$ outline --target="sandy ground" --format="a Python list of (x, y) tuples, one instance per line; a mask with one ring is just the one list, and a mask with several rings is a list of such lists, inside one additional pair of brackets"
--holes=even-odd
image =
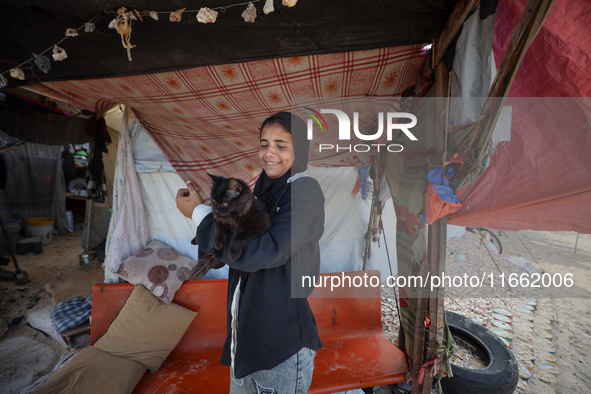
[[(103, 276), (102, 268), (97, 264), (80, 265), (79, 256), (83, 251), (81, 244), (82, 231), (78, 229), (74, 234), (61, 236), (54, 234), (52, 244), (43, 245), (43, 253), (39, 254), (16, 255), (19, 267), (28, 274), (30, 281), (27, 285), (18, 285), (9, 281), (0, 282), (0, 333), (6, 330), (11, 319), (26, 315), (27, 311), (48, 305), (53, 305), (66, 299), (77, 296), (86, 297), (91, 295), (92, 287), (89, 287), (89, 283), (101, 283)], [(14, 271), (12, 262), (2, 268)]]
[[(65, 345), (52, 337), (32, 327), (26, 319), (33, 313), (48, 308), (63, 300), (77, 296), (86, 297), (91, 295), (93, 284), (102, 282), (103, 271), (99, 264), (80, 265), (79, 256), (82, 252), (82, 230), (78, 227), (74, 234), (62, 236), (53, 235), (53, 243), (43, 246), (43, 253), (36, 255), (32, 253), (16, 256), (20, 269), (28, 274), (30, 282), (24, 285), (18, 285), (9, 281), (0, 281), (0, 345), (24, 339), (30, 338), (36, 341), (36, 348), (48, 347), (47, 352), (51, 353), (52, 360), (35, 366), (38, 356), (32, 356), (32, 360), (21, 354), (15, 354), (12, 359), (3, 359), (0, 368), (0, 392), (6, 394), (15, 392), (37, 378), (53, 370), (54, 366), (66, 351)], [(4, 269), (15, 271), (11, 261)]]
[[(520, 256), (530, 260), (539, 272), (573, 274), (574, 280), (574, 292), (570, 292), (566, 298), (561, 293), (554, 298), (540, 298), (540, 305), (545, 305), (553, 319), (551, 323), (552, 345), (556, 350), (556, 367), (558, 371), (556, 382), (549, 385), (559, 393), (591, 393), (591, 301), (587, 292), (591, 287), (591, 234), (580, 235), (577, 242), (577, 233), (561, 232), (544, 232), (522, 231), (514, 233), (507, 233), (508, 237), (502, 239), (508, 255)], [(538, 380), (532, 387), (532, 393), (552, 392)], [(577, 247), (575, 254), (575, 242)]]
[[(503, 308), (513, 313), (512, 350), (518, 361), (520, 370), (520, 380), (516, 393), (591, 393), (591, 302), (588, 291), (591, 287), (591, 235), (580, 234), (577, 242), (577, 233), (564, 232), (521, 231), (517, 232), (501, 232), (499, 236), (504, 250), (501, 255), (491, 251), (482, 243), (479, 235), (467, 232), (460, 238), (448, 239), (445, 273), (451, 276), (494, 275), (495, 282), (490, 287), (490, 281), (481, 289), (463, 289), (453, 288), (446, 292), (445, 305), (446, 309), (465, 315), (490, 329), (493, 327), (493, 308)], [(556, 280), (572, 273), (573, 284), (571, 288), (552, 292), (542, 287), (534, 289), (530, 284), (526, 289), (520, 286), (509, 288), (507, 279), (505, 288), (500, 287), (499, 274), (535, 279), (534, 272), (546, 279), (556, 276)], [(382, 317), (384, 333), (397, 344), (398, 322), (393, 290), (383, 290)], [(474, 363), (474, 358), (461, 356), (453, 359), (454, 363), (468, 367)], [(533, 305), (534, 310), (530, 313), (520, 311)]]
[[(512, 351), (525, 366), (518, 393), (588, 393), (591, 385), (591, 302), (585, 290), (590, 289), (591, 235), (580, 235), (575, 253), (576, 233), (523, 231), (519, 232), (503, 232), (500, 237), (504, 249), (502, 254), (491, 253), (481, 244), (479, 236), (468, 232), (461, 237), (448, 240), (446, 272), (451, 275), (467, 273), (474, 274), (484, 272), (525, 274), (528, 260), (537, 273), (562, 274), (572, 273), (574, 277), (574, 290), (565, 297), (550, 298), (544, 291), (526, 292), (521, 289), (489, 289), (485, 295), (478, 293), (450, 292), (446, 298), (446, 308), (460, 312), (491, 328), (493, 308), (502, 307), (514, 313), (515, 336)], [(20, 336), (29, 337), (53, 350), (53, 359), (44, 370), (36, 371), (31, 380), (52, 370), (53, 366), (64, 353), (64, 346), (52, 338), (31, 327), (27, 322), (27, 315), (71, 297), (91, 295), (92, 285), (101, 282), (103, 275), (101, 266), (94, 264), (80, 266), (79, 256), (83, 251), (81, 247), (81, 232), (79, 228), (72, 236), (54, 236), (53, 243), (45, 246), (42, 254), (17, 256), (21, 269), (27, 272), (31, 280), (30, 284), (18, 286), (11, 282), (0, 282), (0, 345)], [(383, 325), (385, 334), (395, 342), (397, 335), (397, 319), (392, 290), (388, 289), (383, 292)], [(15, 393), (13, 371), (0, 368), (0, 393)], [(520, 321), (518, 308), (532, 299), (536, 302), (535, 319)], [(16, 368), (27, 368), (26, 364), (20, 367), (15, 359)], [(554, 356), (549, 358), (550, 347)], [(12, 270), (12, 265), (3, 267)]]

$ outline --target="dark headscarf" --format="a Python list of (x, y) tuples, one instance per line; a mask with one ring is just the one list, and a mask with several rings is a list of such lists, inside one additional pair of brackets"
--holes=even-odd
[(256, 183), (253, 191), (254, 195), (268, 207), (271, 215), (275, 215), (277, 204), (276, 195), (285, 185), (290, 177), (307, 169), (308, 159), (309, 141), (307, 138), (307, 130), (305, 122), (299, 117), (288, 112), (278, 112), (265, 119), (261, 126), (260, 133), (265, 125), (279, 123), (287, 131), (291, 133), (292, 143), (295, 158), (291, 168), (282, 176), (278, 178), (270, 178), (263, 169)]

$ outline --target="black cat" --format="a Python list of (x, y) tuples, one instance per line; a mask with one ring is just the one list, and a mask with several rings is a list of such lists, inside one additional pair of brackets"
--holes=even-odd
[[(263, 204), (256, 199), (248, 185), (241, 179), (221, 177), (207, 174), (213, 181), (211, 192), (211, 203), (214, 220), (214, 232), (213, 245), (216, 250), (221, 250), (225, 245), (228, 249), (228, 258), (233, 262), (239, 258), (245, 245), (251, 240), (262, 234), (271, 227), (270, 218)], [(221, 268), (224, 264), (211, 253), (204, 253), (199, 259), (198, 263), (191, 271), (191, 279), (195, 280), (201, 278), (211, 269)], [(234, 233), (226, 246), (227, 236), (230, 232)]]

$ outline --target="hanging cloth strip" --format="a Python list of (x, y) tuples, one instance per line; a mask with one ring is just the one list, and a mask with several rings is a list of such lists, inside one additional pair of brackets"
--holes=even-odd
[(423, 222), (431, 225), (434, 221), (459, 210), (462, 206), (457, 195), (451, 189), (449, 180), (455, 175), (455, 168), (450, 166), (444, 173), (445, 167), (439, 167), (429, 172), (428, 177), (429, 185), (426, 192), (425, 203), (425, 210), (423, 214)]
[[(94, 126), (95, 130), (95, 138), (89, 161), (86, 178), (87, 184), (87, 192), (88, 198), (100, 203), (104, 203), (107, 196), (107, 188), (104, 170), (104, 166), (102, 156), (103, 153), (108, 153), (107, 144), (111, 142), (105, 127), (105, 122), (103, 118), (98, 119), (95, 117), (89, 121), (89, 128)], [(105, 133), (107, 136), (107, 142), (105, 139)]]

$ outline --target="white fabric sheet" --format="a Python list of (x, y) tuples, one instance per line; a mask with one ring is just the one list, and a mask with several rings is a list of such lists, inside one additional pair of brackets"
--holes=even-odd
[[(353, 196), (352, 192), (357, 180), (357, 171), (354, 167), (326, 168), (309, 167), (307, 173), (319, 181), (325, 197), (325, 232), (320, 241), (321, 259), (321, 272), (361, 271), (363, 264), (363, 256), (365, 245), (365, 235), (370, 217), (371, 197), (364, 201), (359, 196)], [(379, 244), (372, 242), (371, 247), (371, 257), (368, 261), (366, 270), (380, 270), (382, 282), (386, 280), (387, 276), (397, 274), (396, 253), (396, 218), (392, 201), (390, 198), (385, 205), (382, 219), (385, 231), (381, 234)], [(385, 241), (389, 250), (387, 254)], [(388, 262), (388, 253), (390, 258)]]
[[(109, 230), (106, 243), (106, 255), (104, 263), (105, 271), (105, 283), (119, 283), (121, 279), (110, 271), (116, 269), (120, 263), (141, 250), (149, 243), (148, 223), (146, 217), (132, 151), (130, 132), (127, 114), (123, 114), (117, 156), (117, 165), (115, 170), (113, 190), (113, 210), (109, 226)], [(131, 128), (141, 128), (140, 123), (135, 120)]]
[(479, 12), (475, 12), (468, 18), (464, 24), (456, 45), (456, 52), (453, 63), (453, 71), (458, 79), (452, 77), (450, 83), (452, 98), (450, 104), (450, 125), (462, 125), (475, 122), (480, 114), (492, 83), (496, 74), (496, 68), (492, 48), (492, 43), (496, 13), (481, 21), (479, 17)]
[[(156, 239), (166, 244), (181, 253), (195, 260), (198, 260), (198, 247), (190, 242), (195, 236), (197, 226), (194, 221), (183, 216), (177, 209), (175, 199), (178, 190), (187, 186), (176, 172), (149, 172), (139, 174), (142, 198), (145, 206), (149, 230), (150, 241)], [(212, 270), (205, 275), (203, 279), (214, 279), (227, 278), (227, 266), (217, 270)]]

